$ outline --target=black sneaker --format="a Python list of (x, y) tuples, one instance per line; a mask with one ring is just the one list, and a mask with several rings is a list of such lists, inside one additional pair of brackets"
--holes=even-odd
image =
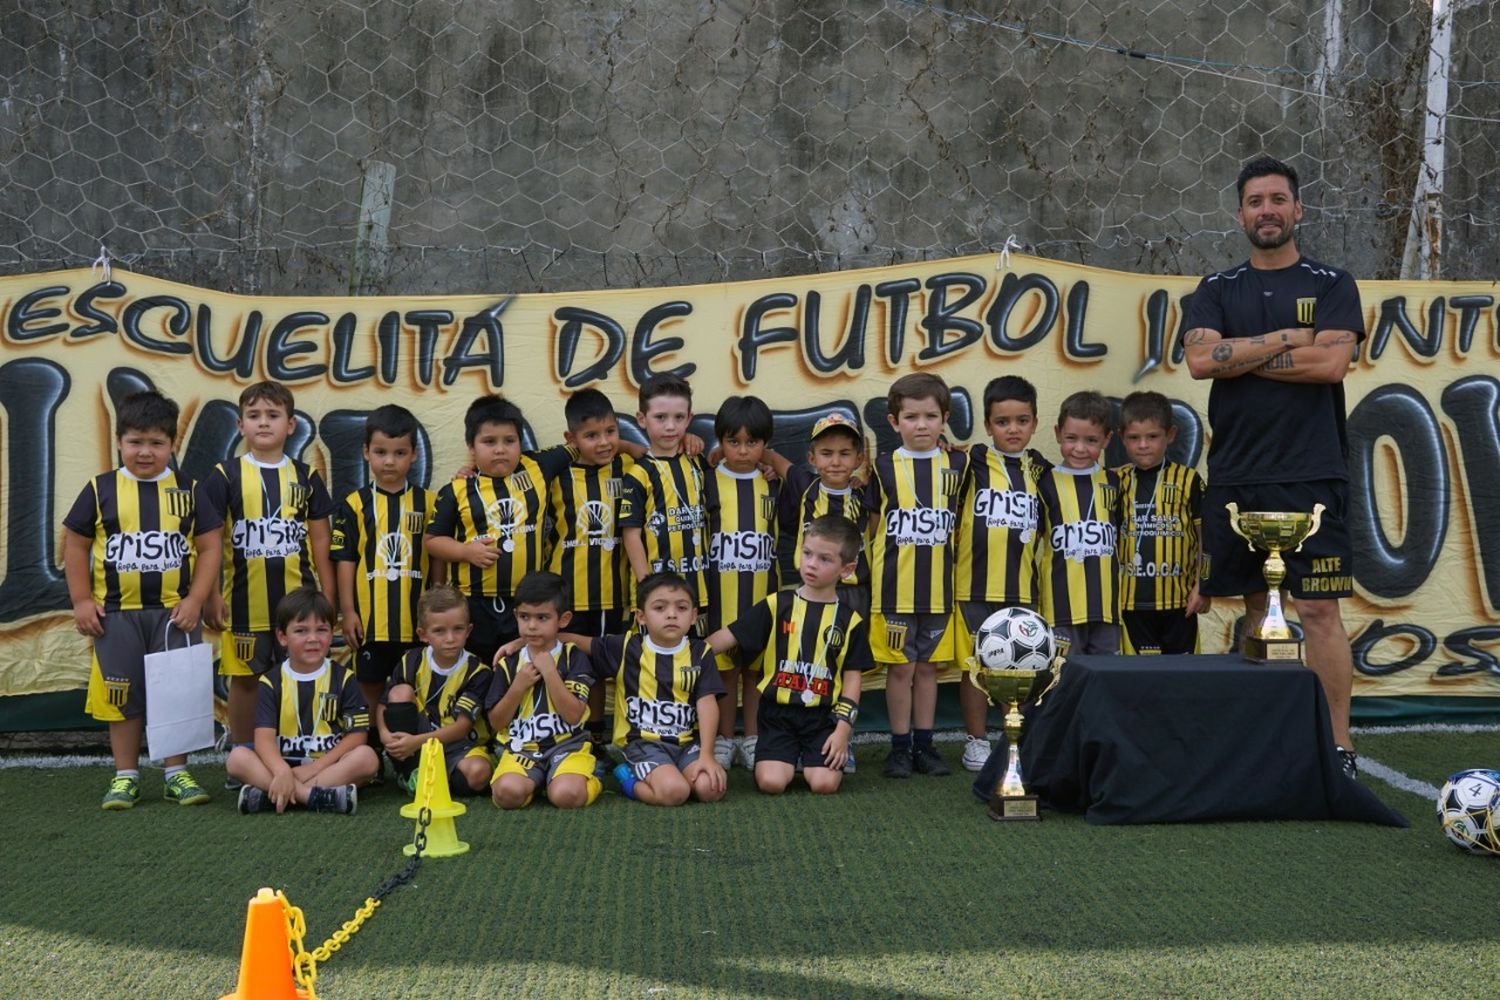
[(223, 786), (226, 791), (237, 792), (241, 790), (245, 786), (238, 779), (231, 776), (227, 776)]
[(357, 787), (351, 784), (341, 786), (313, 788), (309, 790), (306, 806), (309, 811), (351, 815), (357, 810)]
[(951, 774), (951, 769), (932, 744), (914, 748), (913, 761), (915, 770), (919, 773), (930, 776), (946, 776)]
[(272, 808), (269, 797), (262, 789), (249, 785), (242, 785), (239, 791), (237, 807), (240, 814), (250, 814), (268, 810)]
[(913, 754), (910, 748), (899, 748), (893, 747), (890, 751), (883, 768), (883, 775), (888, 778), (910, 778), (913, 771)]
[(1357, 753), (1340, 746), (1336, 746), (1336, 751), (1340, 758), (1340, 764), (1343, 775), (1351, 779), (1358, 779)]

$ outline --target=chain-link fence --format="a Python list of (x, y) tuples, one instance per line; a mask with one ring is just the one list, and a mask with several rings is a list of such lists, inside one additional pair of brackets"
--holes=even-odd
[[(1303, 250), (1369, 277), (1391, 277), (1440, 248), (1442, 277), (1492, 277), (1500, 218), (1499, 18), (1490, 2), (1207, 0), (967, 2), (816, 0), (600, 3), (454, 0), (5, 0), (0, 8), (0, 171), (0, 273), (87, 264), (102, 242), (132, 268), (236, 291), (288, 293), (518, 291), (667, 284), (838, 269), (999, 248), (1011, 234), (1039, 255), (1135, 270), (1198, 273), (1244, 255), (1232, 218), (1234, 174), (1242, 160), (1265, 150), (1292, 160), (1304, 176)], [(1413, 226), (1414, 198), (1434, 212)]]

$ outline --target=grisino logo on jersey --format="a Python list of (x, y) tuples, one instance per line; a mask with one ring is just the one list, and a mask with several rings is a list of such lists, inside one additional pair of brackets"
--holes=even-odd
[(513, 719), (509, 728), (509, 749), (514, 752), (521, 752), (527, 743), (538, 744), (547, 739), (570, 735), (575, 731), (562, 717), (554, 713), (543, 713), (524, 718), (518, 717)]
[(320, 756), (333, 748), (341, 738), (342, 734), (332, 733), (333, 734), (313, 735), (279, 736), (280, 751), (284, 757), (313, 757)]
[(627, 721), (638, 730), (654, 733), (665, 738), (675, 738), (693, 731), (698, 723), (694, 704), (671, 701), (651, 700), (633, 696), (626, 700)]
[(117, 572), (125, 573), (134, 572), (151, 573), (164, 572), (180, 568), (189, 554), (187, 538), (177, 532), (141, 531), (124, 533), (108, 537), (105, 544), (104, 559)]
[(722, 572), (763, 572), (769, 570), (774, 562), (775, 541), (771, 536), (759, 532), (747, 531), (717, 532), (710, 540), (709, 561)]
[(1037, 496), (1025, 492), (984, 488), (977, 491), (974, 496), (972, 512), (976, 520), (982, 520), (987, 528), (1004, 528), (1020, 530), (1035, 529), (1039, 520), (1039, 501)]
[(921, 507), (892, 509), (886, 516), (885, 529), (887, 535), (898, 545), (926, 545), (933, 546), (944, 545), (953, 531), (956, 519), (954, 514), (946, 509)]
[(259, 518), (247, 518), (234, 522), (231, 534), (232, 547), (248, 559), (273, 558), (287, 558), (298, 554), (307, 536), (306, 524), (301, 521), (274, 516)]
[(1051, 533), (1052, 548), (1069, 560), (1080, 561), (1092, 557), (1112, 556), (1116, 546), (1116, 529), (1112, 523), (1094, 520), (1085, 520), (1057, 525)]

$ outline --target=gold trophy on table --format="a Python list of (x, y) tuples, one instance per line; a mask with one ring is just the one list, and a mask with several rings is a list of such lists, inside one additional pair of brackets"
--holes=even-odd
[(1324, 504), (1316, 504), (1311, 514), (1299, 512), (1241, 512), (1235, 502), (1226, 503), (1231, 528), (1248, 542), (1252, 550), (1259, 549), (1270, 552), (1262, 571), (1267, 584), (1266, 612), (1258, 628), (1244, 638), (1244, 658), (1258, 663), (1303, 661), (1302, 642), (1293, 636), (1284, 617), (1280, 589), (1287, 572), (1281, 553), (1286, 550), (1299, 551), (1304, 541), (1319, 530)]
[(969, 681), (985, 692), (990, 702), (1005, 711), (1003, 726), (1008, 744), (1008, 761), (1003, 777), (989, 799), (989, 818), (998, 821), (1039, 821), (1038, 797), (1027, 792), (1022, 779), (1019, 746), (1023, 723), (1019, 708), (1037, 694), (1041, 693), (1052, 676), (1055, 645), (1052, 631), (1038, 614), (1023, 608), (1007, 608), (990, 615), (976, 632), (974, 638), (975, 655), (967, 663)]

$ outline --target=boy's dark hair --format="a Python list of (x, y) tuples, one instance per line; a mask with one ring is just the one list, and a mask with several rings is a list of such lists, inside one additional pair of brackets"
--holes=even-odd
[(379, 407), (369, 413), (366, 420), (364, 442), (367, 446), (372, 442), (374, 433), (378, 432), (393, 440), (407, 437), (414, 452), (417, 445), (418, 422), (413, 413), (403, 407), (391, 403)]
[(685, 578), (675, 572), (657, 572), (647, 576), (637, 586), (637, 603), (638, 607), (644, 607), (648, 599), (655, 591), (665, 589), (679, 590), (688, 595), (690, 599), (695, 599), (692, 589)]
[(457, 588), (450, 584), (443, 583), (435, 585), (423, 592), (418, 601), (417, 610), (417, 624), (423, 627), (431, 615), (445, 612), (460, 608), (464, 608), (467, 617), (468, 604), (467, 599)]
[(888, 393), (888, 410), (892, 416), (898, 416), (903, 402), (909, 400), (931, 399), (935, 401), (944, 415), (951, 411), (951, 395), (948, 387), (942, 378), (931, 373), (919, 372), (900, 377), (891, 386)]
[(999, 376), (989, 381), (984, 389), (983, 400), (985, 419), (988, 420), (992, 406), (998, 403), (1009, 401), (1019, 401), (1029, 405), (1034, 419), (1038, 413), (1036, 388), (1025, 378), (1015, 375)]
[(827, 514), (815, 518), (804, 528), (804, 538), (816, 537), (831, 541), (838, 545), (842, 563), (846, 565), (856, 561), (862, 546), (861, 532), (852, 521), (841, 515)]
[(178, 405), (155, 390), (145, 390), (128, 395), (120, 402), (116, 416), (115, 437), (123, 437), (128, 431), (158, 431), (164, 433), (170, 441), (175, 442), (180, 411)]
[(1120, 420), (1122, 428), (1139, 421), (1151, 421), (1156, 423), (1165, 431), (1169, 431), (1176, 425), (1171, 403), (1165, 395), (1154, 391), (1137, 391), (1126, 396), (1121, 405)]
[(276, 629), (284, 633), (292, 624), (310, 617), (326, 622), (331, 627), (335, 625), (336, 614), (332, 605), (322, 592), (310, 586), (304, 586), (287, 593), (278, 603), (276, 609)]
[(1295, 169), (1288, 164), (1268, 156), (1262, 156), (1250, 160), (1242, 168), (1236, 180), (1237, 204), (1243, 203), (1243, 192), (1248, 181), (1259, 177), (1279, 175), (1287, 179), (1293, 199), (1300, 200), (1298, 175)]
[(241, 392), (238, 402), (238, 411), (241, 416), (251, 404), (258, 402), (269, 403), (277, 406), (291, 416), (294, 410), (294, 398), (292, 392), (284, 385), (275, 381), (263, 381), (251, 385)]
[(641, 384), (638, 394), (638, 410), (645, 413), (651, 400), (661, 396), (674, 396), (686, 399), (691, 406), (692, 394), (690, 386), (686, 379), (671, 373), (658, 373), (650, 376)]
[(771, 439), (773, 427), (773, 416), (767, 404), (756, 395), (732, 396), (724, 400), (715, 416), (715, 436), (721, 441), (740, 430), (747, 432), (752, 440), (767, 442)]
[(1102, 426), (1106, 431), (1113, 430), (1113, 413), (1110, 403), (1103, 395), (1095, 391), (1087, 390), (1073, 393), (1064, 400), (1060, 407), (1057, 425), (1059, 428), (1069, 418), (1079, 419)]
[(535, 571), (525, 575), (517, 585), (513, 597), (512, 604), (516, 606), (524, 604), (532, 605), (551, 604), (558, 613), (569, 610), (566, 584), (561, 576), (547, 571)]
[(518, 436), (522, 433), (524, 419), (519, 408), (500, 395), (492, 394), (478, 397), (469, 405), (464, 418), (466, 445), (472, 446), (482, 426), (486, 424), (509, 424), (514, 428)]
[(573, 393), (565, 403), (564, 411), (567, 430), (576, 433), (580, 427), (589, 420), (602, 419), (612, 419), (616, 416), (613, 405), (602, 391), (592, 388), (586, 388)]

